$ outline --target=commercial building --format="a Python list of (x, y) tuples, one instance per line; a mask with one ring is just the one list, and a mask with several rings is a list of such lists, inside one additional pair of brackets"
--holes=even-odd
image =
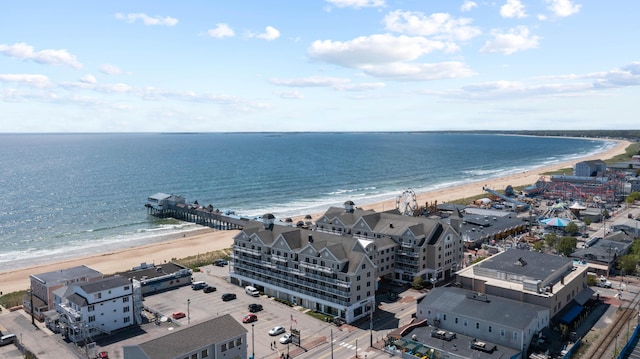
[(247, 329), (227, 314), (204, 322), (182, 328), (164, 336), (138, 344), (123, 347), (123, 359), (216, 359), (220, 358), (229, 359), (247, 359)]

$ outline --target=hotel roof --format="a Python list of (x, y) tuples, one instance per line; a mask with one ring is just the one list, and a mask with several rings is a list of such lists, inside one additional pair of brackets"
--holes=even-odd
[(80, 278), (95, 277), (101, 277), (102, 273), (89, 267), (85, 265), (73, 267), (60, 270), (31, 275), (31, 277), (45, 284), (49, 285), (64, 284), (71, 280), (75, 280)]

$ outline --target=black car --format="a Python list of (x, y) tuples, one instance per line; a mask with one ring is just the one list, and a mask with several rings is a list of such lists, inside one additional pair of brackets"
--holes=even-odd
[(232, 293), (226, 293), (222, 295), (222, 300), (225, 301), (230, 301), (236, 299), (236, 294)]
[(213, 265), (221, 267), (223, 267), (228, 264), (228, 261), (225, 259), (218, 259), (213, 262)]
[(258, 304), (253, 303), (248, 305), (248, 310), (252, 313), (258, 312), (263, 310), (263, 306), (259, 304)]
[(204, 293), (209, 293), (214, 292), (218, 289), (216, 287), (212, 286), (206, 286), (203, 290)]

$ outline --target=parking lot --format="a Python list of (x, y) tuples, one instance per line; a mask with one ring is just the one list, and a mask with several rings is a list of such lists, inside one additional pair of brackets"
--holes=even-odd
[[(36, 352), (39, 358), (81, 358), (92, 357), (100, 351), (107, 351), (110, 358), (122, 358), (123, 346), (133, 345), (166, 335), (181, 327), (198, 323), (228, 313), (239, 322), (249, 313), (248, 305), (253, 303), (262, 305), (263, 310), (256, 312), (257, 322), (242, 324), (247, 330), (248, 356), (255, 352), (255, 359), (276, 358), (288, 352), (297, 359), (312, 358), (330, 358), (332, 349), (337, 357), (352, 357), (357, 349), (361, 357), (367, 352), (371, 336), (376, 341), (401, 324), (406, 324), (415, 310), (415, 299), (404, 293), (399, 300), (387, 303), (379, 303), (379, 309), (373, 319), (374, 330), (370, 332), (367, 320), (359, 326), (347, 325), (338, 326), (312, 317), (302, 312), (303, 308), (288, 306), (266, 296), (253, 297), (245, 293), (244, 289), (228, 282), (229, 267), (206, 266), (192, 276), (194, 281), (205, 281), (208, 285), (217, 287), (215, 292), (206, 293), (202, 290), (193, 290), (188, 286), (144, 297), (144, 304), (150, 311), (144, 313), (152, 322), (120, 331), (109, 336), (95, 338), (97, 347), (87, 353), (86, 348), (66, 342), (62, 336), (51, 333), (39, 323), (38, 328), (31, 325), (30, 318), (21, 311), (3, 314), (0, 323), (18, 335), (28, 348)], [(275, 326), (283, 326), (290, 333), (290, 326), (300, 331), (301, 347), (294, 344), (281, 344), (279, 340), (283, 334), (271, 336), (267, 333)], [(0, 357), (15, 358), (22, 357), (15, 346), (2, 347)], [(226, 302), (221, 299), (223, 293), (235, 293), (237, 298)], [(182, 319), (171, 319), (173, 312), (182, 312), (186, 314)], [(368, 358), (378, 357), (382, 352), (368, 351)], [(167, 321), (157, 320), (152, 312), (156, 312), (161, 316), (167, 317)]]

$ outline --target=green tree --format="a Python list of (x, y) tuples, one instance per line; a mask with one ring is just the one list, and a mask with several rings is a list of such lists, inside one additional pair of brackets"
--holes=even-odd
[(564, 255), (568, 257), (576, 248), (577, 243), (577, 239), (575, 237), (563, 236), (558, 242), (556, 246), (556, 251), (559, 253)]
[(587, 227), (590, 226), (590, 225), (592, 222), (591, 218), (585, 218), (583, 222), (584, 222), (584, 223)]
[(635, 201), (640, 200), (640, 192), (634, 191), (629, 194), (625, 200), (626, 203), (632, 203)]
[(626, 255), (622, 256), (618, 259), (618, 269), (619, 269), (623, 270), (625, 274), (631, 274), (635, 273), (637, 264), (638, 261), (636, 256), (631, 254)]
[(422, 276), (419, 275), (414, 277), (412, 283), (412, 287), (417, 290), (420, 290), (424, 288), (424, 280)]
[(555, 247), (556, 243), (557, 243), (558, 239), (557, 235), (554, 233), (548, 233), (548, 234), (544, 236), (544, 240), (547, 245), (547, 246), (552, 248)]
[(578, 232), (578, 228), (577, 224), (572, 221), (573, 222), (569, 222), (565, 228), (565, 232), (570, 235), (572, 235), (577, 232)]
[(539, 252), (543, 250), (544, 248), (544, 241), (540, 240), (533, 244), (533, 248), (534, 250)]
[(637, 240), (634, 240), (633, 245), (632, 243), (631, 253), (635, 255), (639, 258), (640, 258), (640, 241), (639, 239), (635, 239)]

